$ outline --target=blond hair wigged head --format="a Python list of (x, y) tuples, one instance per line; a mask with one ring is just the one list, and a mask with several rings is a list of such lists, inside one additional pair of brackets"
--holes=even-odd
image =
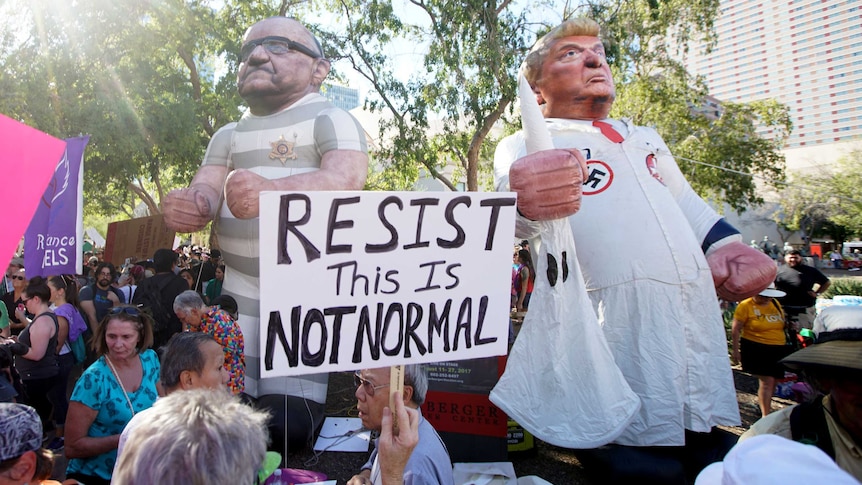
[(524, 73), (525, 77), (532, 87), (539, 79), (543, 63), (551, 47), (556, 40), (566, 37), (575, 36), (588, 36), (599, 37), (601, 32), (599, 24), (593, 20), (588, 18), (577, 18), (564, 21), (563, 23), (552, 29), (535, 43), (524, 62)]

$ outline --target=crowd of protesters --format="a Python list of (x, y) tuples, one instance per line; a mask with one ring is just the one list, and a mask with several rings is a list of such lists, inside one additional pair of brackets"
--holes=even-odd
[[(16, 402), (30, 405), (40, 420), (45, 451), (64, 452), (69, 461), (67, 476), (83, 483), (109, 483), (114, 465), (118, 438), (126, 423), (137, 413), (152, 406), (158, 396), (160, 360), (155, 351), (166, 345), (183, 328), (174, 309), (180, 309), (188, 330), (206, 335), (227, 355), (218, 360), (230, 386), (221, 385), (236, 395), (241, 394), (244, 365), (242, 333), (236, 323), (237, 307), (235, 300), (220, 293), (224, 273), (218, 250), (205, 250), (195, 247), (182, 247), (176, 250), (158, 249), (150, 260), (133, 262), (129, 260), (118, 270), (98, 252), (85, 254), (86, 267), (82, 274), (27, 277), (23, 259), (17, 256), (9, 264), (0, 287), (0, 402)], [(200, 302), (193, 317), (185, 312), (182, 297), (178, 307), (175, 300), (184, 292)], [(177, 274), (181, 269), (190, 273), (194, 281), (189, 283)], [(225, 302), (226, 310), (206, 305), (204, 301)], [(71, 400), (67, 398), (69, 384), (74, 385)], [(211, 326), (212, 315), (218, 316), (218, 326)], [(222, 328), (231, 329), (228, 336)]]

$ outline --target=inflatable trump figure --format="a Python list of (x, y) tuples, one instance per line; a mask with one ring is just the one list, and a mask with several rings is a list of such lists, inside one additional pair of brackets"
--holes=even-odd
[(627, 447), (684, 447), (690, 433), (709, 433), (715, 425), (737, 425), (739, 414), (727, 351), (725, 332), (716, 294), (732, 302), (757, 293), (773, 281), (777, 269), (770, 258), (742, 243), (740, 234), (693, 192), (661, 137), (652, 129), (636, 126), (626, 120), (607, 119), (616, 93), (596, 22), (576, 18), (553, 29), (533, 46), (522, 68), (521, 106), (524, 129), (500, 142), (494, 159), (497, 190), (518, 192), (517, 238), (529, 238), (537, 256), (537, 282), (530, 308), (504, 374), (490, 396), (493, 402), (542, 440), (572, 448), (593, 448), (610, 442)]

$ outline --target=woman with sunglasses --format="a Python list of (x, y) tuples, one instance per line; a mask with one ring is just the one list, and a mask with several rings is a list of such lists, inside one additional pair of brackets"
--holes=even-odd
[(28, 318), (32, 318), (33, 315), (27, 315), (26, 309), (23, 300), (24, 294), (28, 281), (27, 281), (25, 269), (21, 268), (10, 276), (14, 290), (3, 295), (2, 300), (6, 305), (10, 321), (10, 329), (12, 335), (18, 335), (27, 326)]
[(152, 406), (158, 396), (156, 385), (159, 378), (160, 365), (155, 352), (149, 349), (153, 341), (152, 322), (150, 317), (133, 306), (122, 305), (113, 307), (99, 325), (92, 341), (93, 350), (99, 357), (83, 374), (76, 383), (70, 402), (66, 430), (65, 453), (69, 461), (66, 476), (89, 485), (109, 484), (116, 459), (116, 452), (120, 436), (126, 424), (137, 413)]
[(9, 347), (16, 356), (14, 365), (21, 378), (26, 396), (25, 402), (36, 410), (42, 421), (43, 429), (48, 430), (53, 427), (50, 420), (53, 407), (47, 396), (50, 390), (54, 387), (59, 371), (56, 352), (59, 328), (56, 316), (49, 309), (51, 291), (45, 278), (38, 276), (31, 279), (27, 285), (22, 299), (29, 313), (36, 315), (19, 335), (18, 340)]

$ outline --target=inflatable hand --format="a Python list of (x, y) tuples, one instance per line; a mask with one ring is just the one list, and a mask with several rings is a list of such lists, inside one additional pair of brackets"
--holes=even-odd
[(728, 244), (717, 249), (707, 258), (713, 277), (716, 289), (720, 297), (727, 301), (739, 301), (756, 295), (774, 281), (777, 271), (776, 263), (768, 256), (756, 249), (737, 241)]
[(559, 219), (576, 213), (580, 209), (582, 184), (586, 173), (586, 161), (578, 150), (553, 149), (540, 151), (516, 160), (512, 165), (509, 172), (509, 181), (510, 189), (518, 193), (518, 209), (521, 214), (529, 219), (538, 221)]
[(213, 208), (209, 200), (203, 192), (193, 186), (188, 188), (176, 189), (167, 194), (162, 203), (162, 210), (166, 224), (169, 228), (178, 232), (193, 232), (201, 229), (212, 219)]
[(239, 169), (233, 171), (228, 177), (225, 184), (225, 199), (229, 209), (234, 216), (241, 219), (247, 219), (259, 216), (259, 198), (260, 192), (273, 189), (269, 180), (248, 170)]

